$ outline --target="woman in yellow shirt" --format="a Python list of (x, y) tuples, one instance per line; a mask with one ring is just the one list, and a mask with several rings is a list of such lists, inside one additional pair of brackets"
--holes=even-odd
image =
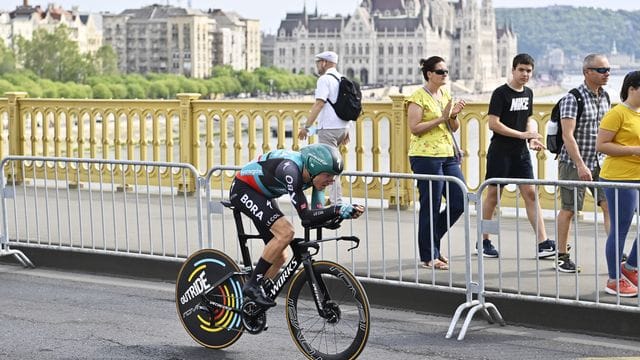
[[(427, 59), (420, 59), (420, 65), (425, 81), (425, 85), (413, 93), (407, 100), (407, 112), (409, 129), (412, 134), (408, 153), (412, 169), (415, 174), (442, 175), (454, 176), (464, 181), (460, 166), (460, 152), (453, 135), (460, 125), (457, 116), (465, 106), (465, 102), (461, 100), (453, 104), (450, 93), (444, 88), (448, 78), (448, 71), (444, 58), (433, 56)], [(445, 182), (437, 180), (418, 180), (418, 188), (420, 196), (420, 208), (418, 233), (420, 257), (423, 267), (448, 270), (448, 259), (440, 253), (440, 240), (450, 226), (454, 224), (464, 211), (463, 191), (454, 184), (445, 186)], [(447, 208), (440, 212), (441, 198), (447, 197)]]
[[(600, 175), (601, 181), (626, 182), (636, 184), (640, 183), (640, 71), (634, 71), (625, 76), (622, 87), (620, 97), (623, 102), (615, 107), (603, 117), (598, 131), (596, 147), (598, 151), (607, 155), (603, 163)], [(605, 250), (609, 276), (605, 289), (606, 293), (623, 297), (632, 297), (638, 295), (637, 238), (634, 242), (630, 253), (626, 261), (620, 264), (625, 241), (634, 216), (634, 212), (638, 207), (638, 189), (626, 188), (605, 188), (604, 190), (608, 205), (611, 227), (607, 240)]]

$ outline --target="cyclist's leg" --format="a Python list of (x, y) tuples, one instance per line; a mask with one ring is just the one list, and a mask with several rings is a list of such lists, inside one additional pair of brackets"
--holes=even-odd
[[(271, 263), (271, 265), (264, 275), (266, 279), (267, 278), (273, 280), (276, 276), (286, 261), (287, 257), (286, 247), (279, 255), (281, 256), (271, 257), (267, 261)], [(259, 232), (263, 238), (265, 245), (269, 243), (274, 237), (274, 233), (271, 231), (271, 227), (267, 226), (265, 223), (258, 221), (254, 219), (254, 224)], [(271, 201), (271, 208), (280, 211), (279, 207), (276, 201)], [(281, 217), (275, 212), (272, 216), (270, 213), (269, 219), (273, 218), (277, 218)], [(278, 215), (277, 217), (273, 216)]]
[[(235, 180), (230, 195), (230, 202), (253, 221), (263, 237), (267, 239), (272, 235), (272, 239), (268, 241), (262, 255), (258, 261), (250, 278), (245, 285), (243, 289), (243, 293), (254, 301), (259, 305), (266, 307), (271, 307), (275, 305), (275, 302), (267, 296), (262, 287), (262, 279), (273, 264), (281, 259), (282, 252), (286, 247), (293, 237), (293, 226), (285, 219), (284, 215), (277, 206), (273, 206), (272, 201), (246, 184), (241, 181)], [(288, 223), (291, 230), (291, 237), (288, 241), (282, 238), (288, 236), (288, 232), (287, 227), (282, 224), (283, 219)], [(286, 241), (285, 245), (280, 245)], [(279, 246), (283, 247), (278, 250)]]
[(263, 253), (255, 267), (251, 277), (245, 285), (244, 290), (245, 294), (253, 299), (260, 305), (269, 307), (275, 305), (274, 301), (267, 297), (262, 286), (262, 279), (267, 275), (272, 275), (282, 266), (283, 260), (283, 253), (293, 238), (294, 230), (293, 226), (283, 215), (271, 226), (270, 230), (273, 235), (272, 239), (268, 241), (264, 249)]

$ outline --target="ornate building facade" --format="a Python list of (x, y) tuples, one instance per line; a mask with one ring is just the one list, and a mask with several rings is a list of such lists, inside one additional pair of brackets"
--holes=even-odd
[(260, 66), (260, 43), (259, 20), (246, 19), (233, 12), (227, 12), (217, 9), (205, 11), (194, 9), (155, 4), (139, 8), (125, 10), (118, 14), (103, 14), (103, 30), (105, 43), (111, 45), (117, 53), (119, 68), (123, 73), (170, 73), (199, 78), (208, 78), (215, 65), (228, 65), (237, 70), (252, 70)]
[(62, 7), (50, 4), (45, 8), (38, 6), (33, 6), (29, 5), (28, 1), (24, 0), (22, 5), (16, 7), (14, 11), (0, 12), (0, 37), (4, 42), (5, 46), (12, 46), (14, 39), (20, 36), (27, 40), (31, 40), (33, 32), (39, 29), (43, 29), (48, 32), (54, 32), (57, 27), (64, 25), (69, 29), (69, 38), (78, 43), (78, 48), (81, 53), (92, 53), (98, 50), (102, 45), (102, 33), (98, 26), (94, 15), (87, 13), (80, 13), (76, 6), (71, 11), (65, 10)]
[(307, 12), (306, 5), (302, 13), (287, 13), (277, 32), (274, 53), (274, 66), (295, 72), (311, 74), (315, 71), (313, 55), (326, 50), (336, 51), (340, 57), (338, 67), (340, 71), (364, 84), (403, 85), (423, 82), (418, 60), (434, 55), (442, 56), (448, 63), (451, 77), (458, 89), (469, 92), (489, 91), (506, 79), (511, 69), (511, 60), (517, 52), (517, 38), (510, 28), (496, 28), (495, 15), (491, 0), (459, 0), (451, 2), (447, 0), (363, 0), (352, 15), (331, 17)]

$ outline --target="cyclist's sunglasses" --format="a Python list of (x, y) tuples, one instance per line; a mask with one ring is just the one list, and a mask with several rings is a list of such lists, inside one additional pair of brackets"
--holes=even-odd
[(592, 67), (590, 67), (587, 69), (595, 71), (600, 74), (610, 73), (611, 69), (610, 67), (600, 67), (596, 68)]
[(444, 75), (449, 73), (449, 71), (444, 69), (436, 69), (438, 70), (434, 70), (433, 72), (438, 75)]

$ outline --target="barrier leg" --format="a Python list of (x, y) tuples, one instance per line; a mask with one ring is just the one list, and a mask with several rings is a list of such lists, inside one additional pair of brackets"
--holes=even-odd
[(18, 261), (25, 267), (30, 268), (35, 268), (34, 264), (30, 261), (30, 260), (22, 251), (13, 249), (10, 249), (8, 245), (2, 245), (0, 248), (0, 257), (5, 256), (11, 256), (11, 255), (15, 256)]
[(445, 337), (446, 338), (448, 339), (452, 337), (456, 325), (458, 321), (461, 316), (462, 312), (468, 308), (470, 308), (479, 304), (479, 300), (472, 300), (474, 301), (464, 303), (458, 306), (455, 312)]
[(506, 324), (503, 318), (495, 305), (491, 303), (485, 303), (486, 309), (489, 310), (490, 315), (491, 313), (491, 318), (498, 322), (501, 326), (505, 326)]
[(498, 310), (492, 303), (483, 303), (478, 300), (472, 300), (474, 301), (463, 303), (457, 308), (449, 327), (445, 338), (452, 338), (456, 325), (465, 309), (470, 309), (466, 316), (457, 339), (458, 340), (463, 340), (469, 325), (473, 317), (477, 311), (481, 311), (484, 318), (491, 324), (498, 322), (501, 326), (505, 326), (505, 322)]

